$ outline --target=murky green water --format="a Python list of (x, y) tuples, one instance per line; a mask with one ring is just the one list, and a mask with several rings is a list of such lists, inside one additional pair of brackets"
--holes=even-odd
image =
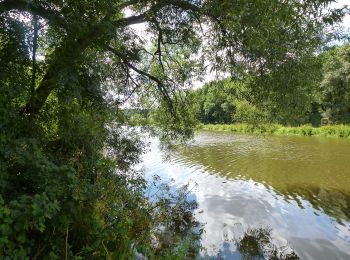
[(294, 137), (272, 137), (241, 135), (236, 135), (229, 133), (201, 132), (196, 137), (194, 142), (187, 148), (172, 155), (171, 161), (163, 161), (156, 141), (152, 142), (151, 151), (144, 156), (144, 165), (147, 177), (156, 174), (166, 179), (174, 178), (176, 186), (190, 182), (193, 188), (191, 196), (198, 201), (197, 219), (205, 223), (206, 232), (201, 242), (207, 249), (204, 255), (216, 257), (219, 255), (226, 259), (239, 259), (241, 256), (234, 242), (241, 231), (251, 228), (270, 228), (273, 241), (280, 248), (291, 248), (303, 259), (350, 259), (350, 140), (328, 138)]

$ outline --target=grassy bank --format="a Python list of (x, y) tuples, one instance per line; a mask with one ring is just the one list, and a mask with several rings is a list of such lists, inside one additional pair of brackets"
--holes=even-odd
[(239, 133), (264, 134), (278, 135), (293, 136), (322, 136), (329, 137), (350, 138), (350, 125), (336, 125), (317, 127), (313, 127), (309, 125), (305, 125), (296, 127), (290, 127), (277, 124), (264, 124), (260, 125), (238, 124), (202, 124), (197, 128), (200, 130), (223, 131), (227, 131)]

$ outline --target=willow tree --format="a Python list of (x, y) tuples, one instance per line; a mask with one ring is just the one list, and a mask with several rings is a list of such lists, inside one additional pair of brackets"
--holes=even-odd
[[(155, 257), (172, 251), (170, 245), (164, 252), (157, 247), (157, 226), (162, 225), (173, 231), (178, 230), (179, 218), (189, 216), (186, 212), (193, 207), (185, 203), (183, 214), (173, 210), (170, 198), (154, 206), (144, 195), (144, 180), (129, 168), (138, 161), (143, 148), (133, 132), (128, 132), (119, 125), (126, 122), (121, 110), (126, 105), (147, 105), (161, 107), (159, 126), (171, 133), (190, 134), (188, 128), (193, 121), (185, 107), (191, 104), (182, 90), (190, 86), (193, 79), (203, 77), (204, 68), (209, 62), (214, 70), (229, 72), (236, 77), (251, 73), (262, 76), (291, 61), (297, 62), (317, 49), (322, 41), (325, 24), (340, 19), (342, 11), (326, 9), (332, 1), (316, 0), (311, 1), (249, 0), (224, 1), (176, 0), (88, 0), (47, 1), (41, 0), (0, 0), (0, 7), (0, 132), (0, 205), (0, 255), (12, 258), (115, 257), (129, 258), (136, 252)], [(136, 29), (141, 23), (144, 30)]]
[[(112, 82), (117, 86), (122, 86), (124, 90), (131, 86), (138, 87), (141, 80), (152, 81), (164, 100), (170, 101), (175, 88), (188, 79), (192, 67), (182, 63), (177, 67), (176, 58), (195, 59), (192, 54), (198, 50), (200, 43), (205, 43), (204, 50), (196, 59), (206, 58), (214, 61), (218, 69), (228, 69), (233, 72), (249, 69), (262, 73), (288, 61), (299, 59), (306, 53), (315, 50), (322, 38), (324, 21), (333, 17), (338, 18), (339, 12), (324, 12), (324, 8), (333, 1), (240, 1), (172, 1), (168, 0), (158, 1), (65, 1), (19, 1), (5, 0), (0, 5), (3, 22), (13, 19), (21, 19), (20, 14), (27, 13), (40, 17), (45, 26), (42, 30), (43, 37), (47, 37), (47, 45), (42, 47), (42, 51), (45, 56), (45, 71), (37, 82), (34, 93), (29, 97), (24, 113), (34, 115), (38, 113), (52, 91), (67, 83), (68, 78), (60, 76), (69, 71), (75, 72), (84, 62), (88, 53), (97, 52), (101, 61), (109, 59), (115, 73), (122, 82)], [(145, 38), (135, 32), (130, 26), (141, 23), (146, 25), (148, 36), (156, 46), (156, 52), (149, 53), (145, 48)]]

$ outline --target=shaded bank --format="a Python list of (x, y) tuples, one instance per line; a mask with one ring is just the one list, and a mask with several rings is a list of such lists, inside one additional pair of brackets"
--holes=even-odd
[(226, 131), (238, 133), (263, 134), (273, 135), (296, 136), (320, 136), (329, 137), (350, 138), (350, 125), (334, 125), (318, 127), (313, 127), (309, 125), (306, 125), (295, 127), (284, 126), (279, 124), (263, 124), (259, 125), (239, 124), (202, 124), (198, 126), (198, 130), (221, 131)]

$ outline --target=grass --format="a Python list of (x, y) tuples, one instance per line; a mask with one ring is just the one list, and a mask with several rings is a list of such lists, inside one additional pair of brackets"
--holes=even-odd
[(350, 125), (334, 125), (318, 127), (313, 127), (310, 125), (305, 125), (294, 127), (285, 126), (278, 124), (270, 124), (252, 125), (240, 123), (241, 124), (203, 124), (199, 125), (198, 130), (222, 131), (226, 131), (238, 133), (264, 134), (272, 135), (293, 136), (322, 136), (329, 137), (350, 138)]

